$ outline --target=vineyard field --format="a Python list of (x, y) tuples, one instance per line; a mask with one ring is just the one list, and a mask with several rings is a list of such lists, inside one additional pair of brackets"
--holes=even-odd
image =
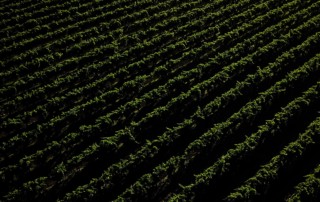
[(320, 202), (320, 100), (320, 0), (162, 0), (97, 0), (93, 1), (75, 0), (68, 1), (50, 0), (0, 0), (0, 201), (55, 201), (59, 202), (70, 201), (134, 201), (138, 202), (169, 201), (273, 202), (277, 201), (298, 202)]

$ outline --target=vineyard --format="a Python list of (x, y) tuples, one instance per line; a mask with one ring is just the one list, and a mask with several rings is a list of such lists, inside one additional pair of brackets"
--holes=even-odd
[(320, 202), (320, 0), (168, 0), (97, 0), (93, 1), (75, 0), (66, 1), (54, 0), (0, 0), (0, 201), (147, 201), (256, 201), (261, 202), (290, 201)]

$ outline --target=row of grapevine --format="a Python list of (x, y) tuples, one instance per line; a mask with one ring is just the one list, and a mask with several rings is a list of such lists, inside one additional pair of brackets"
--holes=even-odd
[[(320, 169), (320, 165), (318, 165), (314, 170), (313, 172), (307, 175), (305, 181), (302, 182), (298, 184), (295, 188), (295, 192), (291, 195), (289, 196), (288, 201), (316, 201), (320, 197), (319, 193), (320, 187), (320, 181), (319, 177)], [(319, 135), (320, 128), (319, 127), (319, 119), (315, 121), (315, 122), (311, 127), (315, 127), (313, 129), (317, 135)], [(311, 131), (312, 129), (312, 128), (309, 130)]]

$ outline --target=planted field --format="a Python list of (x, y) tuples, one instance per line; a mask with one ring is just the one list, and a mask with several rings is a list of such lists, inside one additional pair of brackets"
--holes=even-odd
[(16, 1), (0, 0), (0, 201), (229, 201), (320, 201), (320, 76), (320, 0), (186, 0), (182, 1), (168, 0), (109, 0), (84, 1), (32, 0)]

